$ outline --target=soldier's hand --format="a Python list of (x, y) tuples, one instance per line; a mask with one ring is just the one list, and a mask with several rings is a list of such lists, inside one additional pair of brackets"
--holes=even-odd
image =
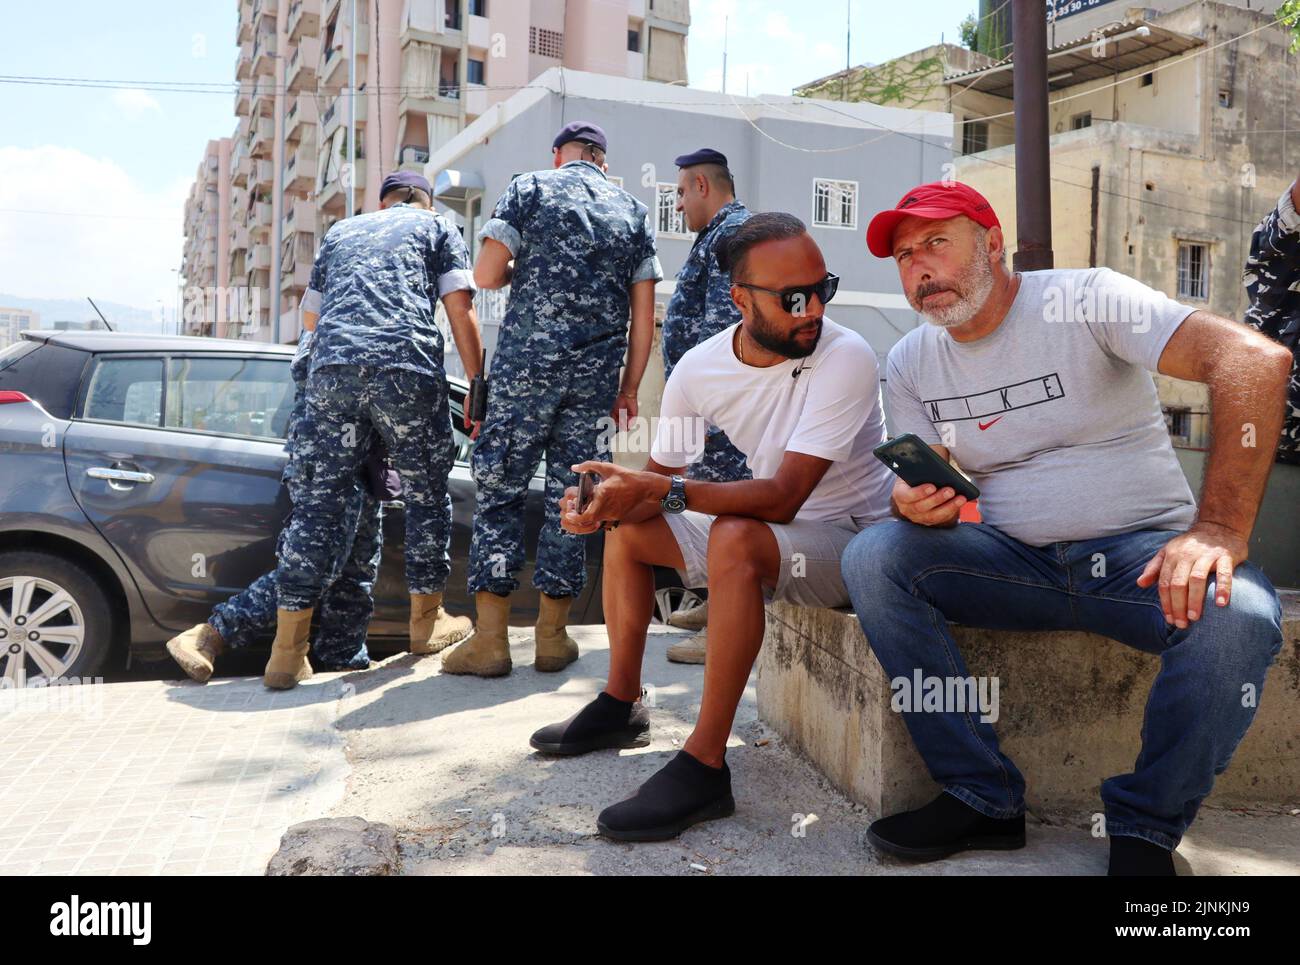
[(559, 501), (561, 515), (560, 520), (561, 528), (568, 532), (583, 535), (593, 532), (601, 528), (602, 522), (585, 522), (577, 512), (577, 508), (579, 491), (577, 487), (568, 487)]
[(626, 430), (630, 421), (636, 419), (638, 412), (638, 403), (635, 397), (620, 392), (611, 411), (611, 416), (620, 431)]
[(463, 424), (466, 431), (469, 432), (469, 437), (471, 441), (476, 441), (482, 426), (482, 421), (471, 421), (468, 409), (467, 407), (463, 416)]

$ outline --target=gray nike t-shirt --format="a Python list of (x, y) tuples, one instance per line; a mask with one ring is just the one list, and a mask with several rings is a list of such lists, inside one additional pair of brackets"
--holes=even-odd
[(1022, 272), (1020, 289), (1000, 326), (975, 342), (957, 342), (943, 329), (928, 322), (904, 336), (889, 353), (886, 368), (888, 417), (898, 433), (912, 432), (929, 444), (944, 445), (981, 490), (979, 505), (984, 521), (1027, 544), (1038, 546), (1147, 529), (1184, 530), (1194, 522), (1195, 501), (1175, 456), (1152, 377), (1168, 339), (1193, 309), (1120, 273), (1103, 268)]

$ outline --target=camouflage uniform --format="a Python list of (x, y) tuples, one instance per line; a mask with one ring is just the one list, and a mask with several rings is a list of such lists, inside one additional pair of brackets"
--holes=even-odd
[(537, 589), (556, 597), (577, 595), (585, 584), (585, 538), (560, 530), (558, 500), (575, 480), (570, 465), (597, 457), (601, 420), (609, 416), (617, 396), (619, 375), (627, 346), (631, 284), (662, 278), (647, 207), (609, 181), (598, 166), (578, 159), (556, 169), (519, 175), (506, 190), (479, 236), (500, 241), (515, 255), (511, 292), (491, 365), (488, 409), (471, 461), (478, 494), (467, 581), (470, 594), (483, 590), (506, 594), (518, 588), (517, 571), (524, 565), (524, 509), (530, 481), (546, 454), (546, 518), (541, 532), (533, 581)]
[[(1246, 323), (1290, 349), (1294, 355), (1300, 354), (1300, 218), (1288, 188), (1281, 198), (1277, 207), (1260, 224), (1254, 233), (1243, 277), (1251, 305), (1246, 312)], [(1300, 465), (1300, 366), (1293, 366), (1289, 382), (1287, 415), (1277, 453), (1277, 462)]]
[(451, 501), (446, 487), (454, 453), (441, 334), (434, 321), (435, 300), (452, 291), (473, 288), (468, 251), (456, 227), (443, 216), (404, 203), (337, 222), (325, 235), (303, 305), (310, 312), (319, 298), (319, 315), (305, 395), (306, 407), (297, 435), (300, 499), (282, 539), (277, 574), (278, 607), (289, 611), (314, 608), (345, 540), (349, 498), (376, 431), (381, 436), (402, 479), (406, 526), (405, 557), (408, 588), (415, 595), (442, 592), (448, 576)]
[[(369, 665), (365, 634), (373, 611), (373, 586), (377, 575), (382, 547), (382, 510), (360, 477), (348, 503), (345, 528), (352, 537), (345, 541), (346, 559), (335, 560), (322, 601), (322, 611), (312, 651), (329, 668), (363, 669)], [(276, 591), (275, 570), (258, 578), (245, 590), (215, 607), (209, 621), (228, 647), (239, 648), (253, 643), (259, 636), (274, 631), (276, 624)], [(306, 406), (304, 387), (308, 370), (312, 332), (304, 333), (290, 369), (295, 383), (295, 402), (288, 421), (286, 446), (289, 456), (281, 477), (295, 505), (301, 497), (297, 481), (295, 434)], [(285, 528), (293, 519), (291, 512)]]
[[(742, 203), (734, 199), (722, 207), (699, 233), (678, 275), (676, 288), (667, 306), (662, 333), (662, 344), (665, 366), (665, 381), (686, 351), (742, 319), (730, 295), (730, 275), (719, 266), (717, 252), (734, 231), (752, 215)], [(687, 469), (688, 478), (720, 482), (753, 478), (743, 453), (734, 447), (720, 429), (711, 426), (706, 435), (704, 455)]]

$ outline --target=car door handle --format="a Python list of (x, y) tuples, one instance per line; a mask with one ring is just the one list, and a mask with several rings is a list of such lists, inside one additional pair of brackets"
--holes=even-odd
[(94, 467), (86, 470), (86, 475), (92, 478), (108, 480), (110, 484), (114, 482), (139, 483), (151, 483), (155, 481), (154, 475), (148, 472), (124, 470), (115, 468), (99, 467)]

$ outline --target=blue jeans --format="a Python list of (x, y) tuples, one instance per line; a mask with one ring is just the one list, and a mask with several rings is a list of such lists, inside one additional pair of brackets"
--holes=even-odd
[[(1282, 646), (1281, 607), (1271, 584), (1258, 568), (1244, 562), (1234, 572), (1229, 606), (1215, 605), (1213, 574), (1200, 619), (1181, 630), (1165, 623), (1156, 587), (1140, 588), (1134, 582), (1147, 563), (1176, 532), (1144, 531), (1084, 541), (1029, 547), (989, 525), (964, 523), (944, 530), (893, 520), (868, 527), (854, 538), (843, 555), (842, 572), (862, 629), (888, 677), (969, 677), (969, 673), (948, 626), (949, 621), (972, 627), (1012, 630), (1078, 630), (1096, 633), (1161, 657), (1161, 666), (1147, 699), (1140, 752), (1131, 773), (1106, 779), (1101, 788), (1108, 834), (1139, 837), (1173, 850), (1251, 723), (1267, 669)], [(935, 782), (979, 812), (999, 819), (1024, 811), (1024, 779), (1012, 761), (1002, 753), (992, 725), (973, 712), (915, 710), (901, 715)], [(1245, 684), (1253, 684), (1255, 700), (1243, 700)]]

